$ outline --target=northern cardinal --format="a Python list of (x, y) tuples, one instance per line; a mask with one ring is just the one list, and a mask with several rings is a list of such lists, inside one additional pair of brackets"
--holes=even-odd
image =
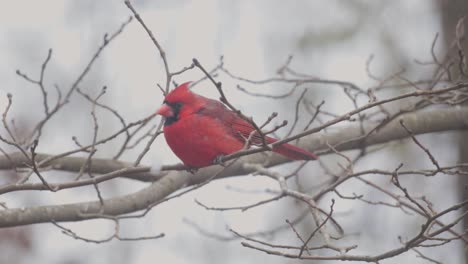
[[(234, 112), (230, 110), (221, 102), (198, 95), (189, 90), (189, 82), (182, 84), (167, 94), (161, 107), (157, 110), (156, 114), (164, 116), (165, 120), (163, 132), (168, 145), (177, 156), (182, 160), (184, 164), (192, 168), (198, 168), (214, 164), (221, 156), (233, 153), (242, 149), (245, 145), (246, 140), (255, 129), (251, 124), (240, 117)], [(316, 155), (298, 147), (288, 144), (282, 144), (273, 148), (273, 151), (294, 160), (314, 160), (318, 158)], [(251, 145), (261, 145), (262, 141), (261, 136), (257, 133), (252, 136), (251, 141)], [(278, 140), (270, 137), (265, 137), (266, 142), (269, 144)]]

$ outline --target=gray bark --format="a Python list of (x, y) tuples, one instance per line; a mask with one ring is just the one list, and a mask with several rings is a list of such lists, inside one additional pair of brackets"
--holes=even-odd
[[(6, 209), (0, 211), (0, 227), (16, 226), (55, 221), (77, 221), (108, 216), (114, 216), (139, 211), (147, 208), (151, 205), (160, 202), (170, 194), (187, 186), (200, 183), (218, 173), (217, 178), (227, 177), (247, 174), (251, 172), (242, 165), (246, 163), (262, 163), (266, 161), (266, 156), (262, 154), (256, 154), (243, 157), (231, 166), (225, 169), (219, 166), (213, 166), (201, 169), (194, 174), (183, 171), (172, 171), (168, 173), (154, 173), (152, 177), (161, 179), (134, 193), (104, 200), (104, 204), (102, 207), (100, 201), (95, 201), (58, 205), (41, 206), (28, 208)], [(301, 139), (301, 147), (314, 151), (321, 149), (327, 149), (327, 144), (335, 145), (341, 142), (348, 142), (340, 145), (337, 149), (344, 150), (357, 149), (361, 147), (384, 143), (408, 137), (408, 133), (400, 126), (400, 120), (403, 120), (406, 126), (413, 131), (414, 135), (455, 130), (468, 130), (468, 108), (445, 109), (419, 112), (406, 114), (390, 122), (382, 128), (372, 133), (363, 140), (360, 126), (354, 125), (341, 128), (332, 133), (324, 134), (314, 134)], [(91, 168), (102, 173), (109, 173), (117, 169), (127, 167), (127, 163), (115, 161), (101, 160), (93, 163), (96, 167)], [(79, 171), (85, 159), (67, 157), (54, 161), (55, 165), (62, 169), (72, 171)], [(269, 166), (279, 165), (289, 161), (279, 155), (273, 155), (270, 159)], [(13, 167), (6, 156), (0, 156), (0, 169), (8, 169)], [(372, 130), (376, 124), (364, 124), (364, 132)], [(16, 165), (21, 165), (20, 155), (14, 155)], [(144, 168), (148, 173), (150, 169)]]

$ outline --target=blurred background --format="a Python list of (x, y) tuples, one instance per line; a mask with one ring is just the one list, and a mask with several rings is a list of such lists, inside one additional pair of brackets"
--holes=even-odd
[[(439, 55), (452, 40), (458, 18), (468, 13), (468, 1), (424, 0), (400, 1), (315, 1), (297, 0), (293, 1), (139, 0), (132, 3), (166, 51), (170, 69), (175, 71), (191, 64), (192, 58), (198, 58), (205, 67), (211, 69), (219, 63), (220, 56), (224, 56), (225, 67), (238, 76), (259, 80), (273, 76), (290, 55), (294, 57), (291, 66), (298, 71), (321, 78), (348, 81), (365, 88), (376, 83), (368, 75), (366, 64), (372, 54), (371, 73), (382, 78), (405, 68), (408, 79), (430, 78), (434, 72), (414, 62), (431, 60), (431, 46), (436, 34), (440, 33), (435, 50)], [(297, 263), (302, 262), (273, 256), (242, 247), (226, 228), (231, 227), (242, 233), (265, 231), (284, 225), (286, 219), (295, 219), (301, 211), (293, 200), (285, 200), (245, 212), (224, 212), (208, 211), (194, 203), (195, 198), (210, 206), (228, 207), (249, 204), (269, 197), (263, 190), (278, 188), (275, 182), (259, 177), (246, 176), (212, 182), (201, 189), (159, 206), (144, 218), (122, 222), (122, 236), (135, 237), (165, 232), (166, 238), (133, 242), (112, 241), (100, 244), (87, 243), (64, 235), (52, 223), (0, 230), (0, 263), (57, 263), (69, 264), (92, 263), (259, 263)], [(45, 82), (50, 92), (50, 100), (54, 100), (54, 85), (67, 90), (102, 43), (105, 34), (116, 31), (131, 14), (122, 1), (108, 0), (46, 0), (42, 1), (3, 1), (0, 16), (0, 107), (6, 106), (6, 93), (14, 94), (12, 112), (19, 132), (28, 131), (43, 114), (40, 90), (17, 76), (16, 69), (36, 78), (50, 47), (53, 51), (45, 76)], [(109, 89), (101, 101), (117, 109), (128, 120), (137, 120), (154, 112), (162, 101), (162, 95), (156, 84), (165, 84), (164, 68), (158, 52), (140, 25), (134, 20), (116, 40), (108, 46), (79, 87), (88, 93), (96, 96), (104, 85)], [(352, 244), (359, 240), (360, 247), (353, 253), (376, 254), (401, 244), (396, 235), (419, 230), (421, 222), (403, 218), (400, 211), (374, 207), (342, 199), (336, 205), (338, 218), (350, 236), (345, 240)], [(90, 103), (79, 96), (74, 96), (72, 101), (45, 129), (37, 151), (55, 154), (73, 148), (72, 136), (76, 136), (80, 142), (91, 142), (93, 134)], [(274, 111), (280, 112), (280, 120), (294, 118), (294, 105), (301, 92), (283, 100), (251, 97), (234, 88), (239, 82), (220, 74), (227, 95), (231, 102), (257, 120), (264, 120)], [(2, 195), (0, 199), (11, 207), (67, 203), (97, 199), (93, 187), (51, 193), (27, 192)], [(405, 180), (415, 193), (423, 194), (437, 202), (436, 209), (443, 208), (458, 201), (463, 193), (456, 188), (461, 185), (457, 178), (439, 177), (428, 179), (415, 177)], [(374, 168), (393, 169), (402, 161), (410, 160), (415, 169), (431, 165), (414, 144), (405, 144), (367, 157), (356, 169)], [(459, 143), (462, 137), (453, 133), (420, 136), (436, 154), (441, 164), (452, 164), (467, 157), (466, 147)], [(325, 99), (324, 109), (339, 114), (354, 107), (339, 88), (310, 84), (306, 99), (318, 104)], [(63, 224), (83, 237), (98, 239), (113, 233), (113, 225), (104, 219)], [(429, 257), (450, 263), (465, 263), (463, 244), (452, 243), (440, 248), (424, 251)], [(142, 164), (172, 164), (178, 161), (166, 145), (163, 137), (158, 137)], [(104, 198), (137, 191), (147, 184), (129, 180), (119, 179), (101, 185)], [(312, 189), (319, 184), (323, 172), (316, 163), (311, 163), (301, 174), (302, 185)], [(100, 136), (107, 135), (120, 128), (120, 122), (103, 110), (97, 114), (101, 125)], [(288, 89), (282, 84), (251, 86), (244, 84), (247, 89), (266, 94), (283, 94)], [(294, 233), (287, 229), (262, 237), (283, 244), (297, 243)], [(361, 184), (351, 182), (340, 188), (345, 193), (362, 193), (371, 199), (378, 195)], [(425, 263), (412, 251), (381, 263)], [(195, 87), (196, 92), (216, 99), (217, 93), (213, 86), (206, 82)], [(198, 70), (192, 70), (174, 78), (179, 83), (204, 77)], [(107, 158), (115, 154), (116, 146), (106, 143), (95, 156)], [(141, 147), (122, 155), (121, 160), (134, 161)], [(335, 168), (339, 158), (332, 155), (323, 158), (325, 163)], [(313, 230), (312, 220), (304, 220), (299, 227), (301, 231)], [(16, 175), (2, 171), (2, 184)], [(323, 208), (329, 208), (330, 196), (323, 199)], [(57, 179), (64, 176), (49, 172), (50, 179)], [(292, 166), (286, 165), (276, 169), (289, 172)], [(390, 184), (389, 180), (382, 177), (377, 180), (382, 184)], [(287, 128), (277, 134), (285, 135)], [(193, 224), (204, 229), (202, 233)]]

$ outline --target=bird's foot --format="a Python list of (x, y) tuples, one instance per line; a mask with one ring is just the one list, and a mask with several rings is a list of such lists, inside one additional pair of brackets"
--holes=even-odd
[(192, 174), (195, 174), (198, 170), (198, 168), (187, 167), (186, 170), (188, 172)]
[(220, 165), (224, 167), (226, 167), (226, 165), (224, 161), (223, 160), (223, 159), (225, 156), (221, 154), (222, 155), (217, 156), (213, 162), (214, 165)]

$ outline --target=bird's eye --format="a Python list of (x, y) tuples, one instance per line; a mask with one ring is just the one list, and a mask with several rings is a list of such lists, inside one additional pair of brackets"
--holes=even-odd
[(171, 105), (172, 107), (176, 112), (181, 109), (182, 105), (181, 103), (174, 103)]
[(177, 111), (181, 109), (182, 107), (182, 103), (176, 102), (169, 102), (165, 100), (164, 102), (163, 100), (163, 104), (165, 104), (172, 108), (175, 111)]

